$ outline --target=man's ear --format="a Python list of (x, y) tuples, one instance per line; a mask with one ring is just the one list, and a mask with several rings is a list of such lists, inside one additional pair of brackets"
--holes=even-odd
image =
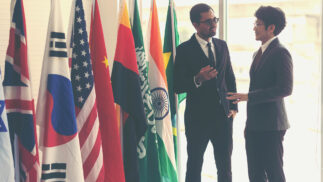
[(276, 25), (272, 24), (268, 26), (268, 31), (269, 29), (271, 33), (272, 32), (274, 35), (275, 26)]

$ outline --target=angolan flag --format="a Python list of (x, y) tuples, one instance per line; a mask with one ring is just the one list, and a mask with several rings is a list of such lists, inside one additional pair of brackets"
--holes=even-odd
[(127, 5), (125, 0), (123, 0), (121, 5), (120, 16), (120, 22), (118, 30), (117, 44), (112, 74), (112, 83), (114, 98), (117, 105), (117, 112), (121, 123), (123, 127), (123, 153), (125, 176), (127, 182), (139, 182), (139, 171), (138, 156), (137, 152), (141, 153), (140, 147), (143, 143), (143, 137), (147, 129), (145, 112), (141, 95), (139, 74), (138, 71), (136, 56), (134, 41), (130, 25), (129, 16)]

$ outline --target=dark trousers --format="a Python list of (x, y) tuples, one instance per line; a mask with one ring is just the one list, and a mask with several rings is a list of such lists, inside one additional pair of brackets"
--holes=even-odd
[[(190, 131), (186, 130), (188, 160), (187, 161), (186, 182), (201, 182), (201, 173), (203, 161), (203, 157), (209, 141), (213, 144), (215, 163), (217, 168), (218, 182), (232, 182), (231, 164), (232, 144), (232, 120), (226, 118), (223, 109), (219, 109), (219, 111), (216, 111), (213, 118), (200, 118), (205, 119), (203, 124), (197, 120), (192, 122), (199, 122), (201, 125), (195, 127), (191, 127)], [(205, 120), (208, 120), (206, 125)]]
[(250, 182), (286, 182), (283, 167), (283, 144), (284, 136), (287, 130), (277, 131), (255, 131), (245, 130), (246, 150), (247, 154), (248, 170), (249, 178)]

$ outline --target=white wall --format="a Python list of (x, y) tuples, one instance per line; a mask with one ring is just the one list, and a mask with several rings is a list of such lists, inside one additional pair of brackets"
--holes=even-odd
[[(51, 0), (25, 0), (24, 3), (26, 22), (28, 51), (29, 59), (29, 66), (31, 74), (34, 98), (37, 99), (41, 70), (44, 52), (50, 9)], [(110, 65), (110, 74), (111, 71), (116, 43), (118, 20), (118, 0), (98, 0), (101, 16), (102, 25), (104, 30), (105, 41), (107, 50), (108, 58)], [(4, 73), (4, 65), (9, 38), (10, 18), (10, 0), (1, 0), (0, 3), (0, 62), (2, 77)], [(72, 0), (60, 0), (63, 17), (63, 23), (67, 31), (70, 13), (72, 4)], [(92, 0), (83, 0), (83, 5), (85, 10), (85, 14), (87, 22), (87, 28), (89, 28), (90, 22), (90, 16)]]

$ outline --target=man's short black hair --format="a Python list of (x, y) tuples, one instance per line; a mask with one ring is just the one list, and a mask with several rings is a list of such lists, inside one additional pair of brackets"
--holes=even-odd
[(263, 21), (266, 28), (267, 29), (269, 25), (275, 25), (274, 35), (276, 36), (277, 35), (285, 28), (286, 24), (286, 20), (284, 12), (279, 8), (278, 7), (266, 6), (261, 6), (255, 13), (255, 17), (258, 19)]
[(210, 10), (214, 11), (213, 10), (209, 5), (202, 3), (200, 3), (195, 5), (191, 8), (190, 13), (190, 19), (192, 23), (198, 23), (200, 22), (201, 14), (201, 13), (206, 12), (208, 12)]

